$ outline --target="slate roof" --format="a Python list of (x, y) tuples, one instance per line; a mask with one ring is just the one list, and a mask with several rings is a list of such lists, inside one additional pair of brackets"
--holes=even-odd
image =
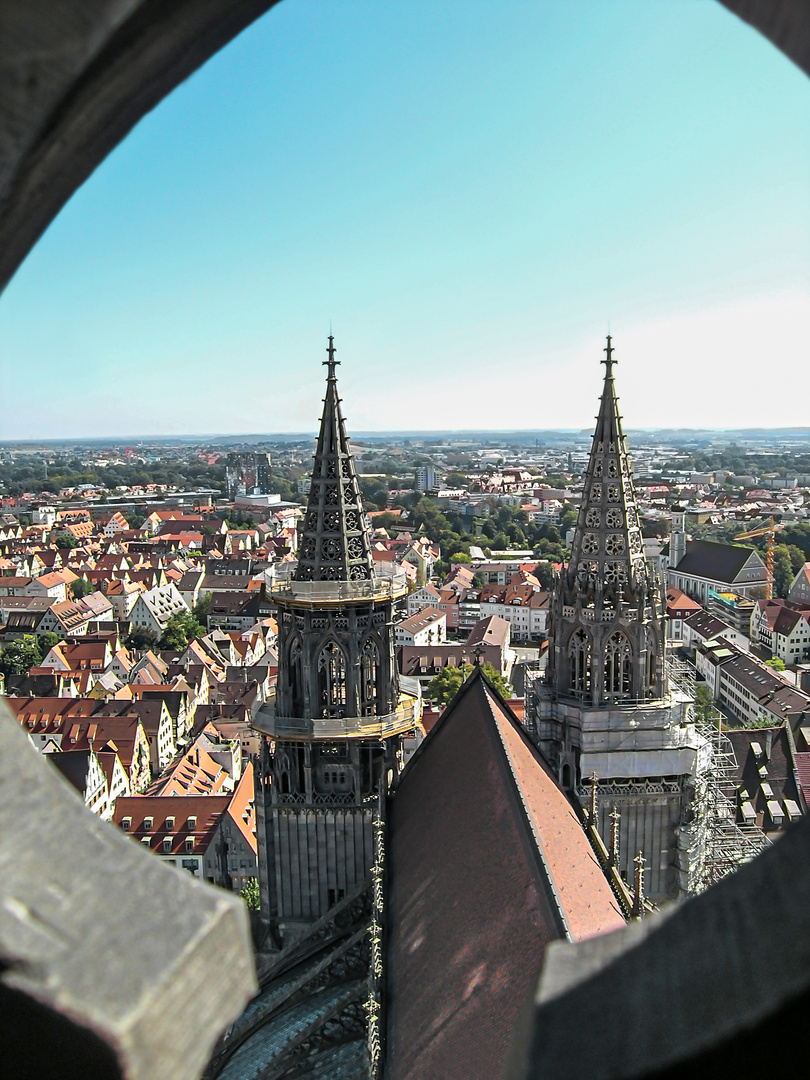
[(476, 668), (409, 763), (393, 796), (388, 845), (390, 891), (388, 959), (389, 1006), (386, 1080), (434, 1080), (441, 1077), (489, 1080), (502, 1074), (511, 1032), (534, 985), (548, 944), (565, 936), (577, 940), (623, 926), (624, 920), (571, 806), (506, 706)]
[(674, 569), (679, 573), (697, 576), (730, 584), (734, 582), (755, 549), (705, 540), (687, 540), (685, 554)]
[(700, 609), (686, 619), (686, 621), (692, 630), (705, 640), (715, 637), (734, 628), (704, 609)]
[(342, 1031), (342, 1024), (368, 995), (368, 923), (370, 912), (369, 886), (365, 882), (358, 892), (336, 905), (320, 920), (312, 925), (304, 936), (287, 945), (270, 961), (258, 992), (220, 1042), (205, 1074), (207, 1080), (258, 1080), (262, 1077), (294, 1076), (303, 1080), (358, 1080), (371, 1074), (365, 1041), (360, 1031)]
[[(784, 811), (785, 799), (801, 807), (801, 799), (794, 774), (794, 764), (790, 736), (785, 725), (779, 728), (726, 729), (726, 734), (733, 747), (737, 764), (736, 786), (739, 792), (745, 791), (745, 800), (750, 802), (756, 814), (756, 824), (766, 831), (773, 831), (781, 826), (775, 826), (768, 809), (769, 802), (776, 801)], [(790, 819), (788, 814), (784, 812), (783, 823), (788, 824)], [(741, 813), (738, 809), (738, 822), (743, 820)]]

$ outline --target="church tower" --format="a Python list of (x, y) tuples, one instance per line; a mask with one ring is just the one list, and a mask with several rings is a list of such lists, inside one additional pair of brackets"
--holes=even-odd
[(555, 592), (553, 613), (554, 649), (549, 662), (549, 679), (557, 695), (597, 706), (620, 702), (659, 699), (664, 695), (664, 616), (659, 585), (644, 555), (628, 450), (615, 391), (613, 348), (608, 335), (603, 391), (585, 479), (581, 506), (573, 540), (571, 558)]
[(689, 822), (700, 740), (688, 715), (688, 699), (668, 688), (665, 665), (665, 618), (660, 583), (645, 558), (633, 484), (631, 463), (615, 390), (613, 346), (608, 335), (603, 389), (569, 561), (561, 574), (553, 594), (549, 626), (549, 656), (546, 682), (535, 703), (534, 719), (539, 746), (565, 789), (581, 798), (597, 799), (601, 835), (608, 836), (612, 826), (618, 841), (620, 870), (631, 880), (634, 858), (641, 849), (648, 869), (648, 896), (659, 901), (689, 892), (696, 860)]
[(333, 337), (328, 337), (327, 383), (306, 513), (300, 538), (297, 568), (290, 582), (276, 586), (272, 593), (278, 620), (278, 679), (274, 706), (263, 709), (255, 726), (267, 736), (257, 778), (257, 813), (262, 914), (271, 926), (289, 928), (317, 920), (337, 902), (350, 895), (368, 878), (374, 858), (373, 820), (381, 811), (384, 795), (400, 766), (400, 734), (412, 730), (418, 720), (416, 698), (400, 693), (394, 653), (393, 615), (396, 602), (408, 592), (404, 576), (377, 576), (355, 466), (338, 395)]

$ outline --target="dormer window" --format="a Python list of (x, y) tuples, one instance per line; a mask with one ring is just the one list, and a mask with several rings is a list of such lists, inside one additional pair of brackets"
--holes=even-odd
[(124, 817), (121, 823), (123, 832), (129, 832), (131, 828), (131, 821), (132, 821), (131, 817)]
[(150, 816), (144, 818), (143, 827), (145, 831), (151, 831), (153, 827), (153, 818)]
[(188, 816), (188, 830), (196, 830), (197, 824), (197, 816)]
[(165, 822), (165, 826), (167, 830), (173, 830), (175, 825), (175, 820), (174, 816), (168, 816)]
[(171, 853), (173, 845), (173, 841), (171, 837), (168, 837), (163, 840), (163, 849), (164, 853)]

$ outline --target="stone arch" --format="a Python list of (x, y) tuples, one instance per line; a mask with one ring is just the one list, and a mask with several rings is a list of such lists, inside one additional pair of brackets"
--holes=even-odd
[(317, 659), (318, 709), (321, 717), (343, 717), (347, 716), (348, 696), (348, 663), (346, 655), (339, 643), (330, 637), (320, 648)]
[(604, 674), (604, 686), (605, 694), (608, 700), (619, 700), (631, 697), (633, 690), (633, 675), (632, 671), (633, 653), (633, 645), (628, 636), (621, 630), (617, 630), (608, 639), (605, 645), (603, 670)]
[(303, 716), (305, 712), (305, 696), (303, 654), (303, 647), (300, 635), (296, 634), (292, 638), (288, 650), (288, 662), (287, 666), (289, 683), (288, 698), (291, 715), (295, 717)]
[(372, 634), (367, 637), (361, 646), (359, 662), (360, 672), (359, 700), (360, 708), (360, 714), (365, 716), (378, 714), (385, 711), (382, 701), (382, 675), (381, 664), (382, 652), (378, 638)]
[(585, 695), (590, 692), (592, 684), (592, 651), (590, 637), (582, 627), (577, 627), (569, 638), (567, 651), (569, 679), (569, 689), (575, 694)]

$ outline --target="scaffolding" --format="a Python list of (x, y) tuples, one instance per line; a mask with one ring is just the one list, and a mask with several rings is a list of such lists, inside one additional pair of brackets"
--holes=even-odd
[(691, 698), (695, 727), (702, 745), (694, 786), (694, 795), (687, 812), (689, 818), (682, 827), (693, 832), (699, 857), (690, 869), (690, 891), (701, 892), (757, 855), (771, 843), (759, 826), (737, 823), (737, 799), (736, 779), (738, 767), (732, 744), (722, 729), (724, 717), (714, 702), (698, 702), (695, 667), (685, 659), (673, 657), (667, 661), (670, 688)]

